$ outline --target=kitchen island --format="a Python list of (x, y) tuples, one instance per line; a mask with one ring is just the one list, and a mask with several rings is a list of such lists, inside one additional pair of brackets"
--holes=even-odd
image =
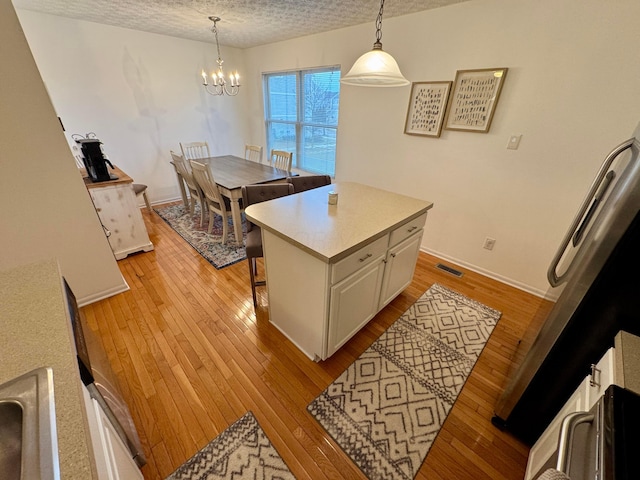
[[(270, 321), (309, 357), (315, 360), (323, 360), (332, 355), (411, 282), (413, 275), (428, 210), (434, 205), (430, 202), (351, 182), (340, 182), (304, 192), (249, 206), (245, 209), (246, 218), (261, 227), (269, 303)], [(338, 193), (338, 202), (334, 206), (328, 203), (328, 192)]]

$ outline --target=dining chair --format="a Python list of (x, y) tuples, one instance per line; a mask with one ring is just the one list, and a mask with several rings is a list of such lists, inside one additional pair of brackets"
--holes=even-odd
[[(265, 280), (256, 281), (257, 271), (257, 265), (256, 258), (263, 258), (263, 253), (261, 231), (260, 227), (247, 220), (247, 233), (245, 241), (246, 253), (249, 268), (254, 307), (257, 305), (256, 286), (263, 286), (267, 284)], [(250, 205), (292, 194), (294, 193), (293, 185), (286, 183), (273, 183), (269, 184), (248, 185), (242, 186), (242, 194), (243, 204), (245, 208)]]
[(285, 151), (277, 150), (271, 150), (270, 157), (270, 162), (273, 167), (288, 171), (291, 171), (293, 153)]
[[(222, 225), (223, 229), (222, 238), (222, 244), (226, 244), (228, 236), (229, 222), (229, 218), (231, 214), (231, 208), (229, 199), (221, 195), (208, 163), (202, 163), (196, 160), (190, 160), (194, 178), (204, 193), (204, 200), (209, 211), (209, 222), (208, 233), (212, 233), (216, 213), (222, 217)], [(243, 239), (236, 239), (237, 243), (241, 244)]]
[(287, 177), (287, 182), (293, 185), (294, 189), (294, 193), (299, 193), (308, 190), (331, 184), (331, 177), (328, 175), (307, 175), (305, 176)]
[(188, 208), (191, 215), (193, 215), (195, 210), (195, 204), (194, 197), (200, 202), (201, 209), (200, 216), (200, 228), (203, 225), (206, 208), (206, 204), (204, 201), (204, 195), (201, 189), (193, 177), (191, 169), (188, 165), (183, 156), (170, 151), (175, 169), (185, 182), (191, 198), (190, 199)]
[(262, 164), (263, 154), (263, 147), (261, 146), (245, 144), (245, 159), (257, 162)]
[(152, 212), (152, 209), (149, 201), (147, 195), (147, 185), (141, 184), (134, 184), (136, 183), (132, 184), (134, 192), (136, 196), (137, 197), (141, 195), (142, 195), (147, 208), (150, 213)]
[(194, 159), (200, 159), (210, 157), (210, 150), (207, 141), (199, 141), (201, 142), (180, 143), (181, 148), (184, 159), (188, 162)]

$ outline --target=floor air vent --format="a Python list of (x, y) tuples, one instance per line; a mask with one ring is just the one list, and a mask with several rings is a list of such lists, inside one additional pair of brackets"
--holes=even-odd
[(436, 268), (440, 269), (457, 277), (462, 277), (463, 273), (451, 267), (438, 263), (437, 265), (436, 263)]

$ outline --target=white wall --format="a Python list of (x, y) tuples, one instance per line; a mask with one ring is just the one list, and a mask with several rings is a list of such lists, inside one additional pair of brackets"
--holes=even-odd
[[(18, 9), (18, 15), (57, 112), (64, 124), (69, 144), (73, 144), (71, 134), (94, 132), (101, 141), (110, 160), (133, 178), (135, 182), (147, 184), (151, 203), (180, 198), (175, 175), (170, 163), (170, 149), (180, 152), (180, 142), (207, 140), (214, 154), (244, 154), (244, 144), (248, 139), (244, 113), (246, 100), (241, 93), (238, 97), (215, 97), (205, 93), (202, 85), (201, 70), (205, 67), (208, 72), (212, 71), (217, 55), (215, 45), (69, 19)], [(236, 49), (221, 47), (226, 70), (236, 69), (243, 73), (242, 52)], [(203, 17), (203, 29), (210, 29), (210, 21)]]
[[(639, 37), (640, 2), (636, 0), (597, 1), (591, 0), (473, 0), (452, 6), (383, 21), (383, 46), (396, 58), (407, 78), (413, 81), (453, 80), (457, 69), (508, 67), (509, 71), (489, 134), (444, 131), (440, 139), (403, 135), (409, 89), (371, 89), (346, 86), (342, 89), (338, 139), (337, 180), (354, 180), (434, 201), (422, 246), (425, 250), (537, 293), (546, 291), (545, 269), (606, 153), (635, 130), (640, 110), (640, 62), (636, 62)], [(168, 162), (168, 150), (183, 141), (205, 138), (213, 144), (215, 153), (240, 153), (244, 142), (265, 144), (260, 73), (339, 64), (345, 73), (359, 55), (370, 49), (375, 38), (374, 23), (241, 51), (223, 47), (225, 66), (238, 66), (243, 75), (244, 90), (235, 99), (204, 96), (197, 75), (204, 63), (213, 65), (215, 54), (213, 45), (18, 11), (40, 69), (68, 133), (95, 131), (112, 159), (137, 180), (149, 184), (152, 200), (162, 200), (179, 195)], [(524, 134), (518, 151), (505, 150), (511, 134)], [(493, 252), (481, 248), (486, 235), (497, 239)]]
[(11, 3), (4, 0), (0, 2), (0, 77), (2, 84), (0, 91), (0, 163), (2, 170), (0, 177), (0, 269), (6, 269), (20, 265), (55, 258), (80, 303), (85, 303), (126, 290), (128, 287), (119, 270), (81, 177), (75, 164)]
[[(640, 64), (637, 60), (637, 46), (640, 42), (640, 2), (629, 0), (606, 2), (591, 0), (476, 0), (399, 18), (384, 19), (382, 47), (393, 55), (410, 81), (454, 80), (457, 69), (509, 67), (508, 73), (489, 134), (444, 130), (440, 139), (403, 135), (410, 88), (382, 89), (343, 86), (341, 96), (336, 179), (354, 180), (433, 201), (423, 242), (423, 249), (532, 291), (543, 293), (547, 288), (545, 271), (606, 153), (631, 135), (640, 118)], [(245, 60), (250, 78), (261, 72), (340, 63), (345, 74), (358, 56), (372, 47), (375, 29), (372, 24), (247, 50)], [(511, 134), (523, 134), (519, 150), (505, 150)], [(493, 252), (482, 248), (486, 235), (497, 239)], [(259, 111), (255, 111), (250, 122), (253, 129), (261, 128)], [(251, 98), (251, 104), (261, 104), (259, 90)]]

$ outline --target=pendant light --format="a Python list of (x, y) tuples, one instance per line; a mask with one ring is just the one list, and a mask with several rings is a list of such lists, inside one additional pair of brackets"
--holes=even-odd
[(382, 45), (381, 41), (382, 35), (381, 31), (384, 0), (381, 0), (380, 8), (376, 22), (376, 41), (373, 46), (372, 50), (366, 53), (356, 60), (350, 71), (341, 79), (341, 83), (348, 85), (376, 87), (393, 87), (410, 85), (410, 83), (401, 73), (397, 63), (393, 57), (382, 50)]

